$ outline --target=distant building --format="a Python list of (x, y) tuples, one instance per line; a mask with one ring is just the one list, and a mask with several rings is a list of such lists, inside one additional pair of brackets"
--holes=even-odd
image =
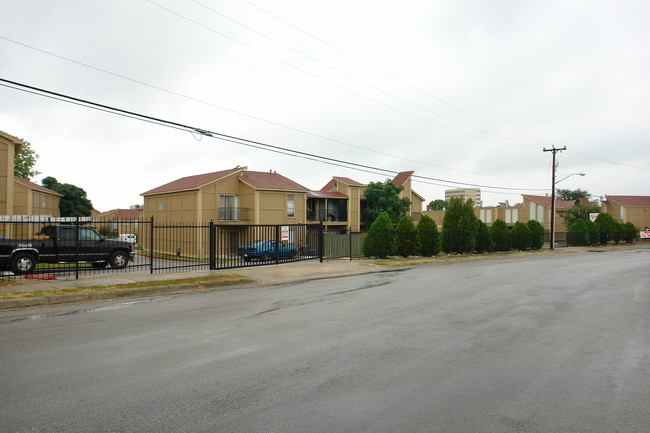
[(474, 204), (474, 207), (482, 207), (481, 192), (480, 188), (458, 188), (456, 189), (451, 189), (445, 190), (445, 200), (449, 202), (453, 198), (458, 197), (466, 199), (468, 198), (473, 200)]

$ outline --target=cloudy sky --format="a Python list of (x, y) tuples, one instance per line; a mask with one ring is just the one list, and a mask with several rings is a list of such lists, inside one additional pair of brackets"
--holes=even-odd
[[(261, 143), (257, 148), (95, 110), (0, 85), (0, 129), (28, 141), (39, 155), (36, 182), (47, 176), (82, 187), (100, 212), (142, 203), (141, 193), (181, 177), (243, 166), (256, 171), (274, 170), (311, 189), (320, 189), (334, 176), (345, 176), (364, 183), (392, 178), (397, 171), (415, 170), (414, 189), (429, 201), (444, 197), (445, 188), (481, 186), (485, 205), (521, 202), (521, 194), (551, 194), (551, 153), (542, 149), (567, 146), (558, 156), (558, 180), (570, 175), (558, 187), (587, 189), (592, 195), (650, 195), (650, 1), (542, 0), (428, 0), (424, 1), (342, 0), (311, 2), (295, 0), (115, 0), (100, 2), (81, 0), (0, 0), (4, 24), (0, 28), (0, 78), (173, 122)], [(286, 155), (296, 151), (341, 161), (332, 166), (322, 160)], [(285, 148), (287, 153), (269, 152), (267, 145)]]

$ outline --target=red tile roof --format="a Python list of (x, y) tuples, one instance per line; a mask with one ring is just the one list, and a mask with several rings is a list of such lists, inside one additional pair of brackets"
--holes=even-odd
[[(551, 197), (547, 196), (543, 196), (523, 195), (523, 197), (535, 202), (543, 205), (550, 208), (552, 203)], [(576, 203), (572, 200), (566, 201), (560, 200), (556, 198), (555, 205), (556, 209), (570, 208), (574, 206)]]
[(338, 177), (334, 176), (322, 189), (321, 187), (321, 191), (331, 191), (332, 188), (334, 183), (338, 181), (342, 182), (349, 185), (356, 186), (360, 186), (364, 185), (352, 179), (345, 177)]
[(99, 216), (104, 216), (108, 215), (112, 213), (115, 213), (115, 217), (120, 218), (137, 218), (138, 216), (138, 209), (114, 209), (106, 212), (104, 212)]
[(650, 206), (650, 196), (630, 196), (610, 195), (606, 195), (607, 200), (613, 201), (623, 206)]
[(202, 186), (227, 176), (237, 172), (245, 170), (245, 168), (237, 168), (226, 170), (203, 174), (185, 177), (176, 180), (153, 189), (143, 193), (141, 195), (161, 193), (191, 189), (197, 189)]
[(17, 176), (14, 176), (14, 180), (27, 186), (32, 189), (40, 191), (46, 193), (54, 195), (61, 196), (62, 198), (63, 195), (57, 192), (40, 185), (34, 183), (25, 179), (21, 178)]
[(396, 175), (392, 182), (395, 186), (402, 186), (414, 173), (414, 171), (404, 171), (406, 172), (401, 172)]
[(240, 179), (257, 189), (268, 189), (289, 190), (308, 191), (307, 188), (275, 172), (265, 172), (245, 171)]

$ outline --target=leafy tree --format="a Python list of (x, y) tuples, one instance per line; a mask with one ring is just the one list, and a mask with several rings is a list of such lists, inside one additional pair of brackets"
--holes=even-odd
[(616, 221), (615, 230), (614, 228), (613, 237), (614, 242), (618, 245), (620, 241), (624, 239), (625, 235), (625, 228), (623, 223), (618, 221)]
[(492, 237), (489, 228), (480, 218), (477, 222), (476, 249), (477, 252), (491, 252), (495, 249), (492, 241)]
[(414, 223), (410, 216), (406, 215), (401, 218), (396, 228), (397, 244), (397, 253), (402, 256), (405, 257), (418, 255), (420, 250), (420, 239)]
[(569, 228), (567, 235), (567, 241), (568, 245), (580, 246), (589, 245), (591, 244), (591, 242), (588, 230), (584, 220), (578, 217), (574, 222)]
[(639, 236), (639, 230), (632, 222), (628, 222), (623, 224), (624, 232), (624, 239), (627, 243), (631, 243), (636, 240)]
[(32, 148), (31, 143), (21, 138), (21, 145), (14, 158), (14, 175), (24, 179), (29, 180), (41, 173), (33, 169), (39, 156)]
[(572, 207), (566, 210), (563, 217), (567, 227), (570, 227), (576, 219), (580, 218), (584, 220), (589, 220), (589, 215), (592, 213), (600, 213), (602, 210), (598, 202), (592, 202), (586, 205), (579, 203)]
[(609, 214), (601, 211), (594, 222), (601, 233), (604, 232), (606, 236), (601, 236), (601, 244), (606, 244), (610, 239), (614, 239), (616, 232), (618, 228), (617, 226), (618, 222)]
[(510, 251), (512, 247), (512, 243), (509, 229), (507, 225), (504, 221), (500, 219), (496, 219), (491, 227), (491, 233), (494, 244), (495, 251)]
[(367, 209), (364, 216), (366, 227), (370, 227), (380, 213), (386, 212), (392, 222), (397, 223), (402, 215), (408, 212), (410, 208), (411, 202), (408, 198), (399, 198), (399, 194), (403, 189), (403, 187), (394, 185), (389, 179), (384, 182), (371, 182), (364, 192), (366, 199)]
[(512, 247), (515, 249), (522, 250), (531, 249), (531, 235), (530, 230), (527, 224), (519, 221), (517, 221), (513, 227), (510, 232), (512, 241)]
[(557, 189), (557, 195), (556, 195), (559, 200), (568, 201), (574, 201), (577, 205), (581, 198), (589, 199), (590, 195), (588, 191), (580, 189), (571, 190), (569, 189)]
[(451, 199), (443, 220), (443, 250), (448, 253), (455, 252), (460, 254), (464, 252), (471, 252), (475, 250), (476, 242), (476, 223), (477, 219), (473, 209), (473, 202), (470, 198), (465, 201), (459, 197)]
[(384, 258), (395, 253), (397, 246), (396, 234), (387, 212), (381, 212), (372, 224), (364, 240), (362, 249), (365, 256), (372, 257)]
[(584, 220), (587, 231), (589, 235), (589, 239), (590, 245), (597, 244), (599, 241), (599, 237), (600, 235), (597, 227), (595, 223), (589, 219), (585, 219), (587, 220)]
[(90, 216), (93, 207), (91, 202), (87, 197), (86, 193), (83, 189), (71, 184), (62, 184), (58, 182), (56, 178), (49, 176), (42, 180), (42, 185), (63, 195), (60, 200), (59, 209), (60, 207), (61, 216), (65, 217), (72, 216)]
[(421, 254), (428, 257), (437, 255), (440, 251), (440, 238), (436, 222), (432, 218), (427, 215), (422, 215), (420, 221), (418, 222), (417, 229), (420, 238), (421, 248)]
[(426, 209), (429, 211), (439, 210), (443, 210), (447, 209), (448, 204), (447, 201), (441, 199), (437, 199), (432, 201), (427, 205)]
[(541, 249), (545, 243), (544, 229), (541, 223), (536, 220), (530, 220), (526, 223), (531, 233), (531, 249)]

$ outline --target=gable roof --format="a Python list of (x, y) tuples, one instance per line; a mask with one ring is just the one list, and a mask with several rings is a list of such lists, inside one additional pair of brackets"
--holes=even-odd
[(610, 195), (606, 195), (607, 200), (613, 201), (623, 206), (650, 206), (650, 196), (630, 196)]
[(58, 196), (63, 198), (63, 195), (55, 191), (27, 180), (19, 177), (18, 176), (14, 176), (14, 181), (22, 184), (30, 188), (31, 189), (39, 191), (45, 193)]
[(345, 177), (341, 177), (335, 176), (319, 191), (331, 191), (335, 182), (340, 182), (353, 186), (362, 186), (364, 185), (352, 179)]
[(239, 171), (243, 171), (247, 168), (237, 168), (191, 176), (184, 177), (168, 183), (140, 194), (142, 195), (162, 193), (185, 190), (197, 189), (204, 185), (233, 174)]
[[(547, 196), (522, 195), (523, 197), (535, 202), (543, 205), (550, 208), (552, 204), (551, 197)], [(556, 198), (555, 203), (555, 209), (561, 209), (570, 208), (574, 206), (575, 202), (571, 200), (567, 201), (560, 200)]]
[(307, 188), (287, 178), (276, 172), (268, 172), (244, 171), (240, 179), (257, 189), (271, 189), (286, 190), (309, 191)]
[(332, 191), (324, 191), (320, 190), (322, 191), (310, 191), (307, 193), (307, 197), (310, 198), (325, 198), (346, 199), (349, 197), (344, 194), (340, 192)]
[(414, 171), (404, 171), (406, 172), (401, 172), (396, 175), (392, 182), (395, 186), (402, 186), (414, 173)]

